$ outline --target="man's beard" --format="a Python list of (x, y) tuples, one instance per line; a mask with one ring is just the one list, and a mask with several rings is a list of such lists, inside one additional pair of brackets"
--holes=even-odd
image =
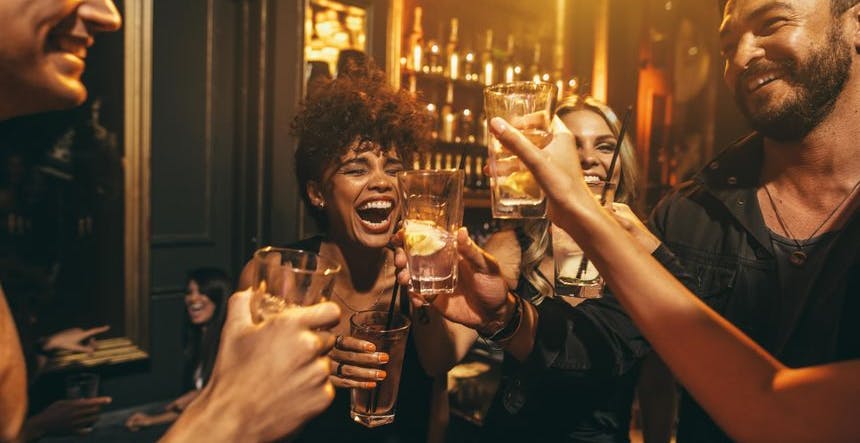
[[(794, 141), (802, 139), (823, 121), (832, 111), (838, 97), (844, 88), (850, 73), (852, 47), (841, 39), (841, 26), (836, 24), (830, 30), (826, 44), (811, 53), (806, 60), (799, 63), (793, 60), (778, 61), (771, 64), (761, 62), (752, 66), (738, 77), (735, 96), (737, 104), (754, 129), (766, 137), (779, 141)], [(777, 107), (769, 109), (765, 106), (761, 106), (757, 109), (749, 109), (746, 86), (750, 79), (763, 72), (773, 71), (775, 68), (783, 73), (782, 81), (794, 86), (795, 96), (787, 99)]]

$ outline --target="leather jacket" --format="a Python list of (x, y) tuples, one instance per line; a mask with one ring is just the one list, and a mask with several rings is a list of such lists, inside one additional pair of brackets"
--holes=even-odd
[[(860, 245), (860, 215), (855, 211), (824, 253), (823, 266), (809, 274), (804, 284), (785, 287), (781, 283), (770, 235), (762, 217), (756, 196), (763, 159), (763, 138), (753, 134), (740, 140), (707, 165), (692, 180), (681, 185), (660, 201), (649, 220), (649, 227), (677, 257), (696, 282), (696, 293), (709, 305), (788, 366), (806, 366), (860, 357), (860, 271), (857, 252)], [(685, 392), (681, 402), (678, 441), (729, 441)]]

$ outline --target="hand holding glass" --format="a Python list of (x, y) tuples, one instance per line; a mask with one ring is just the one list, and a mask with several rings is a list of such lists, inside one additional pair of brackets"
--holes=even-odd
[(464, 174), (462, 170), (417, 170), (400, 172), (397, 176), (401, 194), (403, 211), (404, 247), (411, 276), (411, 290), (432, 302), (436, 295), (453, 293), (457, 280), (456, 232), (462, 224), (463, 209), (462, 200), (464, 181)]
[[(552, 141), (551, 123), (557, 91), (553, 83), (515, 82), (494, 85), (484, 89), (485, 113), (489, 121), (495, 117), (500, 117), (519, 129), (535, 146), (542, 149)], [(543, 191), (538, 185), (531, 173), (517, 156), (502, 146), (494, 136), (489, 139), (489, 166), (491, 190), (492, 213), (494, 218), (542, 218), (546, 216), (546, 200)]]
[[(553, 256), (555, 265), (555, 291), (557, 295), (585, 298), (599, 298), (602, 293), (604, 283), (593, 263), (585, 257), (583, 251), (570, 235), (555, 225), (551, 225), (551, 232)], [(603, 206), (611, 209), (617, 184), (601, 181), (587, 183), (596, 199), (602, 198), (605, 185), (606, 191)]]
[(332, 260), (312, 252), (283, 248), (265, 247), (255, 252), (253, 262), (254, 271), (252, 285), (255, 301), (255, 313), (262, 315), (278, 313), (288, 306), (307, 306), (329, 299), (333, 288), (335, 277), (342, 267)]
[(386, 376), (384, 380), (380, 381), (374, 389), (367, 389), (353, 388), (351, 392), (350, 417), (355, 421), (367, 427), (375, 427), (394, 422), (395, 408), (399, 387), (401, 370), (403, 362), (410, 323), (406, 317), (396, 312), (393, 313), (393, 318), (389, 320), (389, 313), (385, 311), (362, 311), (352, 315), (350, 319), (350, 332), (353, 337), (373, 343), (376, 347), (376, 351), (388, 353), (390, 360), (385, 366)]

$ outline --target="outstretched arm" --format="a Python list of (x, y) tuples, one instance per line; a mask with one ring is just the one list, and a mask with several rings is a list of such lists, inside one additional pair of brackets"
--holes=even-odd
[(853, 441), (860, 439), (860, 423), (856, 419), (855, 407), (860, 399), (860, 360), (796, 369), (787, 368), (731, 324), (705, 305), (644, 250), (628, 247), (633, 240), (593, 198), (583, 182), (570, 135), (562, 123), (555, 122), (553, 143), (543, 150), (537, 149), (515, 129), (500, 119), (493, 119), (490, 126), (498, 139), (521, 158), (547, 193), (550, 218), (580, 242), (587, 255), (592, 258), (634, 320), (678, 378), (730, 436), (741, 441)]
[(0, 287), (0, 442), (11, 441), (17, 437), (24, 419), (27, 408), (27, 401), (26, 390), (27, 386), (26, 375), (26, 369), (16, 327), (11, 313), (6, 302), (5, 295)]

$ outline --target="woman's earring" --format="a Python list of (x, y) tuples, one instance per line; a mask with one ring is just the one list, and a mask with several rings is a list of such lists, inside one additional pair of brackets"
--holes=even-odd
[(320, 209), (324, 209), (326, 205), (325, 201), (320, 201), (318, 205), (319, 210)]

